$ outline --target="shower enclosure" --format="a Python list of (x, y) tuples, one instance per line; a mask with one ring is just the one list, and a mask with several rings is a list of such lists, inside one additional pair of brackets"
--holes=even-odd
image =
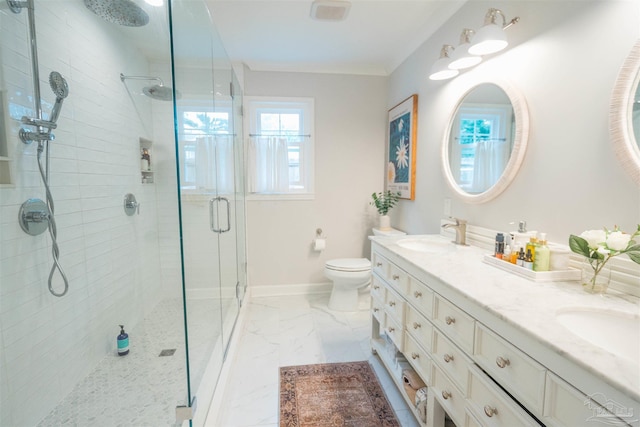
[[(242, 93), (203, 0), (175, 0), (156, 7), (139, 0), (0, 0), (0, 426), (62, 425), (97, 426), (131, 425), (154, 426), (186, 424), (189, 417), (197, 425), (203, 422), (230, 343), (246, 285), (244, 174), (241, 116)], [(45, 200), (28, 219), (44, 231), (32, 236), (21, 225), (24, 201)], [(129, 335), (129, 355), (118, 356), (116, 338), (122, 324)], [(29, 145), (22, 140), (27, 131), (35, 140)]]

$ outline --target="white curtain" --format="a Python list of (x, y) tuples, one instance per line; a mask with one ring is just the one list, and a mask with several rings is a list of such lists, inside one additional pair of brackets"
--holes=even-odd
[(486, 191), (495, 184), (502, 174), (508, 161), (509, 155), (509, 145), (502, 139), (492, 139), (478, 142), (475, 150), (473, 174), (473, 181), (470, 191), (473, 193), (480, 193)]
[(213, 136), (200, 137), (196, 139), (195, 162), (196, 180), (195, 184), (197, 189), (209, 192), (215, 192), (219, 194), (233, 194), (234, 190), (234, 165), (233, 136), (229, 135), (217, 135)]
[(260, 137), (255, 136), (250, 137), (247, 149), (247, 167), (248, 189), (249, 193), (281, 193), (288, 192), (289, 188), (289, 171), (287, 139), (278, 137)]

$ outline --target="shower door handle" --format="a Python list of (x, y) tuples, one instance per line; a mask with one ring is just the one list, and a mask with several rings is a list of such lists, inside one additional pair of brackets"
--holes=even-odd
[(220, 233), (222, 233), (230, 231), (231, 227), (230, 216), (230, 204), (228, 199), (224, 197), (220, 197), (216, 198), (220, 201), (224, 201), (226, 203), (227, 219), (227, 228), (225, 229), (220, 230)]
[[(221, 234), (222, 233), (230, 231), (231, 227), (230, 218), (230, 204), (227, 198), (221, 197), (211, 198), (209, 202), (210, 220), (210, 227), (211, 231)], [(214, 213), (216, 209), (214, 208), (214, 204), (219, 204), (220, 201), (224, 201), (226, 203), (227, 217), (227, 229), (216, 228), (216, 223), (215, 219), (216, 215)]]

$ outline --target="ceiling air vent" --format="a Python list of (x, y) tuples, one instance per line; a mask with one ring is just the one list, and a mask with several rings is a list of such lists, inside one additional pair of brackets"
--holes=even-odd
[(312, 3), (311, 12), (311, 16), (313, 19), (325, 21), (341, 21), (345, 19), (350, 9), (351, 3), (347, 1), (331, 0), (316, 0)]

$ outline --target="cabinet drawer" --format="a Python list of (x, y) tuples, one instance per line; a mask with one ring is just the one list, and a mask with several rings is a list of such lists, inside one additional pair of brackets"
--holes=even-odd
[(430, 353), (432, 348), (433, 328), (432, 324), (414, 308), (411, 305), (407, 304), (405, 322), (405, 329), (423, 349)]
[(404, 352), (404, 332), (400, 324), (395, 321), (392, 317), (386, 315), (385, 321), (385, 325), (384, 329), (385, 333), (389, 336), (396, 346), (400, 352)]
[(388, 279), (389, 269), (389, 265), (390, 265), (389, 261), (378, 253), (374, 252), (372, 255), (372, 268), (374, 273), (376, 273), (385, 280)]
[(409, 290), (407, 296), (407, 301), (425, 316), (429, 319), (433, 319), (433, 303), (434, 293), (430, 288), (411, 276), (409, 283)]
[(375, 276), (373, 276), (373, 278), (371, 288), (371, 294), (373, 297), (377, 297), (380, 301), (385, 302), (386, 300), (386, 288), (384, 284)]
[(385, 310), (389, 316), (393, 316), (400, 325), (404, 324), (405, 300), (397, 293), (390, 289), (387, 289), (385, 305)]
[[(617, 418), (610, 418), (605, 415), (611, 413), (566, 382), (552, 373), (547, 371), (546, 386), (544, 408), (544, 414), (542, 418), (543, 423), (548, 426), (558, 427), (600, 425), (626, 425)], [(602, 417), (602, 421), (598, 422), (598, 417)], [(611, 422), (614, 420), (618, 422)]]
[(457, 426), (465, 425), (462, 423), (465, 419), (465, 396), (449, 379), (446, 374), (445, 374), (434, 364), (432, 380), (432, 385), (429, 391), (433, 391), (435, 397), (446, 412), (455, 424)]
[(468, 398), (467, 402), (470, 410), (482, 425), (494, 427), (533, 426), (539, 427), (539, 423), (527, 413), (489, 378), (476, 367), (470, 367), (470, 381)]
[(390, 263), (389, 269), (389, 273), (388, 280), (394, 290), (395, 290), (401, 294), (406, 295), (408, 291), (409, 287), (409, 283), (410, 277), (408, 273), (396, 266)]
[(430, 385), (431, 379), (431, 360), (428, 354), (414, 339), (408, 332), (405, 332), (405, 348), (404, 355), (419, 375), (427, 385)]
[(443, 332), (466, 352), (471, 355), (473, 350), (474, 328), (474, 319), (468, 315), (463, 311), (439, 295), (435, 294), (434, 299), (434, 322)]
[(531, 358), (480, 323), (476, 323), (476, 330), (474, 352), (476, 362), (510, 393), (521, 402), (536, 416), (541, 416), (543, 407), (546, 369)]
[(371, 312), (374, 317), (381, 323), (384, 323), (384, 318), (385, 314), (384, 309), (384, 302), (374, 295), (372, 295), (371, 300)]
[(482, 427), (482, 424), (477, 420), (475, 416), (474, 416), (468, 412), (467, 411), (466, 416), (465, 427)]
[(432, 354), (432, 358), (457, 386), (462, 392), (467, 392), (468, 378), (468, 365), (473, 363), (464, 353), (449, 340), (443, 336), (441, 332), (434, 328), (434, 333)]

